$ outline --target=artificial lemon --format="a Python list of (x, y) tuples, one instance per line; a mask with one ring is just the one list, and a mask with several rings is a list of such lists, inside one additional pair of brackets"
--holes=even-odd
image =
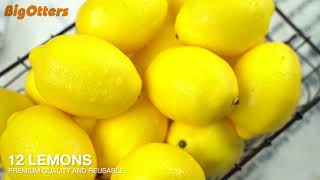
[(138, 50), (145, 46), (156, 34), (162, 26), (166, 16), (168, 5), (166, 0), (123, 0), (119, 1), (91, 0), (85, 2), (78, 12), (76, 23), (77, 33), (93, 35), (105, 40), (113, 44), (125, 52), (133, 52)]
[(176, 31), (181, 41), (190, 45), (194, 45), (203, 47), (209, 49), (222, 56), (238, 56), (261, 41), (267, 33), (271, 17), (274, 11), (274, 4), (272, 0), (203, 0), (198, 0), (194, 1), (186, 1), (180, 10), (177, 17), (176, 24)]
[(33, 105), (32, 101), (23, 95), (13, 91), (6, 89), (0, 88), (0, 135), (3, 133), (6, 128), (7, 124), (7, 121), (12, 114), (18, 111), (20, 111), (32, 106), (34, 106)]
[(295, 110), (301, 95), (301, 69), (298, 58), (292, 49), (282, 43), (266, 43), (256, 47), (244, 55), (238, 62), (235, 68), (235, 72), (237, 76), (239, 85), (239, 91), (240, 105), (236, 108), (234, 110), (229, 117), (231, 118), (238, 133), (243, 139), (249, 139), (259, 135), (263, 135), (267, 133), (271, 133), (282, 127), (288, 120), (290, 116)]
[(204, 171), (207, 177), (220, 177), (224, 175), (229, 170), (239, 161), (242, 154), (244, 148), (244, 144), (231, 125), (227, 120), (215, 122), (207, 126), (202, 126), (200, 127), (187, 125), (179, 122), (173, 122), (169, 130), (167, 142), (170, 144), (175, 145), (183, 149), (187, 152), (200, 164)]
[(6, 175), (5, 175), (3, 180), (10, 180), (9, 176), (8, 175), (7, 173)]
[(174, 15), (178, 14), (179, 11), (182, 6), (185, 2), (187, 0), (168, 0), (168, 2), (170, 13), (171, 11)]
[(73, 120), (84, 130), (90, 135), (95, 127), (96, 123), (97, 120), (93, 118), (83, 117), (73, 117)]
[(238, 92), (237, 80), (230, 66), (222, 59), (208, 50), (196, 47), (186, 46), (181, 46), (168, 49), (160, 53), (152, 62), (146, 72), (146, 85), (149, 97), (154, 105), (166, 116), (173, 120), (195, 125), (204, 125), (220, 119), (226, 115), (232, 110), (233, 106), (237, 100)]
[(35, 84), (33, 70), (30, 70), (27, 75), (26, 81), (25, 84), (25, 89), (26, 93), (35, 103), (40, 104), (46, 104), (45, 99), (43, 99), (43, 98), (39, 93)]
[(148, 45), (139, 52), (136, 55), (133, 59), (133, 62), (142, 78), (143, 80), (144, 78), (145, 72), (148, 67), (151, 63), (152, 60), (162, 51), (171, 47), (177, 46), (181, 44), (178, 39), (177, 40), (174, 28), (174, 24), (175, 20), (173, 15), (172, 14), (168, 14), (166, 20), (165, 19), (165, 24), (161, 31), (158, 34)]
[[(163, 142), (167, 131), (168, 121), (166, 117), (164, 116), (148, 102), (149, 101), (142, 96), (135, 105), (128, 111), (120, 115), (110, 119), (103, 120), (99, 120), (94, 131), (92, 135), (92, 140), (94, 144), (97, 154), (98, 160), (98, 166), (101, 168), (105, 168), (116, 167), (120, 160), (124, 158), (127, 154), (139, 147), (145, 144), (153, 142)], [(107, 179), (112, 174), (105, 174), (104, 178)]]
[(156, 143), (152, 143), (144, 146), (131, 153), (119, 163), (117, 167), (125, 169), (123, 174), (112, 174), (111, 180), (135, 180), (139, 179), (148, 180), (205, 180), (205, 176), (203, 171), (199, 165), (189, 154), (178, 148), (174, 146), (166, 144)]
[(130, 59), (114, 46), (103, 40), (85, 35), (63, 35), (53, 39), (44, 45), (36, 48), (31, 51), (30, 60), (33, 67), (35, 84), (39, 92), (47, 103), (73, 115), (82, 117), (105, 118), (116, 115), (125, 111), (137, 101), (141, 88), (141, 79)]
[[(39, 173), (10, 173), (8, 174), (11, 180), (47, 180), (51, 179), (58, 180), (95, 180), (95, 174), (89, 173), (88, 169), (96, 167), (96, 155), (89, 137), (85, 132), (72, 121), (70, 117), (55, 109), (44, 105), (32, 107), (11, 116), (8, 122), (8, 126), (1, 137), (0, 141), (1, 147), (1, 155), (5, 169), (16, 167), (16, 163), (12, 164), (9, 157), (21, 155), (25, 158), (21, 163), (24, 163), (18, 167), (26, 169), (31, 168), (47, 169), (54, 168), (60, 170), (64, 168), (70, 168), (72, 172), (75, 168), (85, 168), (87, 173), (69, 173), (66, 171), (59, 173), (46, 174), (42, 171)], [(82, 156), (80, 162), (71, 160), (73, 155), (78, 159)], [(58, 158), (55, 162), (49, 161), (50, 155), (52, 159)], [(87, 156), (87, 161), (82, 157)], [(42, 156), (41, 161), (39, 161), (40, 156)], [(34, 165), (30, 164), (32, 163), (37, 163)]]

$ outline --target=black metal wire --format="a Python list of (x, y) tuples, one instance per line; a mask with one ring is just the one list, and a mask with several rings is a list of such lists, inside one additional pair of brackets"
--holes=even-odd
[(253, 149), (252, 153), (251, 153), (243, 158), (240, 162), (241, 163), (236, 164), (234, 168), (229, 171), (225, 176), (220, 179), (221, 180), (226, 180), (239, 171), (251, 160), (257, 155), (264, 149), (272, 145), (272, 142), (280, 135), (285, 131), (287, 130), (296, 122), (303, 119), (303, 115), (313, 107), (318, 104), (320, 100), (320, 96), (318, 96), (305, 105), (301, 107), (301, 109), (297, 111), (290, 121), (286, 124), (283, 128), (276, 132), (272, 135), (265, 139), (259, 146), (254, 149)]
[[(16, 61), (12, 64), (0, 72), (0, 77), (1, 77), (10, 71), (14, 68), (18, 66), (20, 64), (26, 61), (28, 58), (30, 54), (30, 52), (28, 52), (28, 53), (21, 57), (19, 57), (18, 56), (17, 61)], [(72, 23), (72, 24), (68, 26), (59, 32), (55, 35), (52, 35), (48, 40), (41, 44), (44, 44), (50, 40), (51, 39), (57, 36), (64, 34), (70, 30), (75, 27), (75, 23)]]
[[(263, 140), (257, 147), (253, 149), (237, 164), (223, 177), (219, 180), (226, 180), (239, 171), (251, 160), (263, 150), (268, 147), (271, 146), (273, 141), (284, 132), (288, 130), (293, 124), (302, 119), (304, 114), (318, 103), (320, 100), (319, 91), (315, 97), (300, 107), (289, 122), (281, 129)], [(316, 53), (320, 55), (320, 51), (318, 47), (312, 42), (310, 38), (291, 21), (277, 6), (275, 11), (284, 19), (287, 24), (295, 30), (297, 34), (292, 35), (286, 42), (290, 44), (291, 42), (295, 40), (298, 36), (303, 38), (303, 42), (295, 48), (293, 47), (299, 55), (298, 51), (303, 45), (308, 44)], [(28, 59), (30, 52), (19, 58), (12, 64), (6, 68), (2, 71), (0, 71), (0, 78), (21, 64), (25, 67), (25, 70), (19, 73), (7, 83), (6, 82), (5, 87), (9, 86), (12, 83), (22, 75), (30, 68), (30, 67), (24, 63)], [(313, 70), (303, 78), (303, 82), (312, 76), (316, 72), (320, 69), (320, 65), (316, 66), (312, 65), (304, 56), (303, 59)], [(75, 27), (75, 23), (73, 23), (68, 26), (59, 32), (55, 35), (53, 35), (46, 41), (43, 44), (56, 36), (64, 34), (69, 31)], [(269, 34), (266, 39), (273, 40)]]
[(304, 39), (311, 47), (313, 50), (319, 54), (320, 54), (320, 49), (311, 41), (309, 37), (307, 37), (303, 31), (291, 21), (291, 19), (286, 16), (278, 7), (276, 7), (276, 11), (285, 21), (287, 23)]

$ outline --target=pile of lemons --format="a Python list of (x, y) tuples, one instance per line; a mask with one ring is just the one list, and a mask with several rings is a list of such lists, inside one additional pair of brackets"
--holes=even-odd
[(19, 168), (92, 168), (112, 168), (123, 169), (122, 173), (63, 173), (7, 173), (6, 180), (89, 180), (100, 179), (123, 180), (204, 180), (208, 177), (221, 177), (240, 160), (244, 149), (244, 141), (274, 132), (283, 126), (295, 110), (301, 96), (301, 69), (298, 58), (292, 49), (283, 43), (263, 42), (275, 7), (271, 0), (105, 0), (87, 0), (80, 9), (77, 17), (75, 34), (58, 36), (43, 45), (33, 49), (29, 57), (32, 67), (26, 81), (26, 96), (0, 88), (0, 152), (3, 165), (6, 170), (17, 167), (12, 161), (12, 155), (27, 157), (31, 155), (36, 161), (39, 154), (54, 155), (91, 155), (91, 165), (80, 164), (67, 166), (61, 165), (22, 164)]

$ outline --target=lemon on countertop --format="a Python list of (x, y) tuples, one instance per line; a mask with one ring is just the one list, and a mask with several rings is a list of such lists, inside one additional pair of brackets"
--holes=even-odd
[[(88, 135), (79, 127), (74, 123), (70, 117), (56, 109), (43, 105), (42, 105), (32, 107), (20, 112), (16, 113), (9, 119), (7, 128), (1, 137), (0, 142), (2, 148), (0, 150), (3, 163), (5, 169), (16, 167), (14, 163), (12, 165), (9, 157), (13, 155), (16, 157), (21, 154), (25, 159), (24, 159), (20, 168), (38, 168), (42, 169), (47, 168), (56, 168), (60, 170), (63, 168), (70, 168), (72, 170), (76, 168), (84, 168), (87, 170), (85, 174), (77, 173), (68, 173), (65, 171), (61, 173), (44, 174), (42, 170), (38, 173), (10, 173), (9, 176), (11, 180), (47, 180), (51, 179), (58, 180), (95, 180), (95, 174), (89, 173), (88, 169), (96, 167), (97, 164), (95, 151)], [(70, 159), (73, 156), (84, 156), (89, 154), (88, 158), (92, 162), (82, 160), (80, 165), (76, 163), (72, 166), (72, 162), (62, 157), (67, 155)], [(51, 164), (47, 164), (47, 160), (51, 154), (53, 159), (57, 154), (59, 163), (55, 165)], [(41, 154), (46, 156), (42, 162), (44, 165), (37, 163), (33, 166), (30, 162), (30, 155), (33, 163), (37, 161)], [(62, 165), (63, 161), (66, 165)]]
[(231, 125), (227, 120), (222, 120), (213, 123), (207, 126), (202, 126), (200, 127), (187, 125), (179, 122), (173, 122), (169, 130), (168, 135), (167, 142), (183, 149), (187, 152), (200, 164), (204, 171), (207, 177), (220, 177), (224, 175), (239, 161), (242, 155), (244, 148), (244, 144)]
[(135, 103), (139, 96), (142, 84), (140, 77), (130, 59), (117, 48), (103, 40), (85, 35), (63, 35), (54, 38), (44, 45), (33, 49), (30, 55), (30, 59), (33, 69), (35, 83), (38, 91), (47, 103), (73, 115), (82, 117), (105, 118), (119, 114), (127, 110)]
[(149, 97), (153, 104), (166, 116), (173, 120), (195, 125), (205, 125), (221, 118), (230, 113), (237, 101), (238, 91), (237, 81), (234, 73), (230, 66), (222, 59), (213, 53), (203, 48), (188, 46), (182, 46), (167, 49), (159, 54), (152, 62), (148, 68), (146, 74), (146, 86)]
[(175, 27), (180, 40), (188, 44), (203, 47), (209, 49), (222, 56), (229, 57), (238, 56), (240, 55), (263, 40), (268, 31), (270, 20), (275, 8), (274, 4), (272, 0), (198, 0), (194, 1), (186, 1), (178, 13)]
[(117, 167), (125, 169), (123, 174), (113, 174), (110, 180), (136, 180), (140, 179), (147, 180), (205, 180), (205, 176), (203, 171), (200, 166), (189, 154), (178, 148), (174, 146), (166, 144), (156, 143), (152, 143), (144, 146), (131, 153), (119, 163)]
[(156, 34), (162, 26), (166, 16), (168, 7), (167, 0), (123, 0), (119, 1), (91, 0), (85, 2), (79, 10), (76, 22), (77, 33), (96, 36), (113, 44), (123, 51), (127, 53), (136, 51), (144, 47)]
[[(142, 96), (135, 105), (126, 112), (120, 115), (104, 120), (98, 120), (96, 127), (93, 131), (92, 138), (97, 154), (98, 160), (98, 166), (101, 168), (105, 168), (116, 167), (120, 160), (124, 158), (129, 153), (143, 145), (154, 142), (164, 142), (168, 125), (168, 119), (164, 116), (143, 96)], [(105, 174), (102, 178), (107, 179), (112, 174)]]
[(274, 132), (283, 126), (289, 119), (290, 115), (295, 111), (301, 95), (301, 67), (297, 56), (293, 50), (283, 43), (266, 43), (256, 47), (248, 52), (239, 60), (234, 69), (239, 83), (239, 93), (240, 105), (236, 107), (229, 117), (231, 118), (238, 133), (242, 138), (249, 139), (261, 135)]

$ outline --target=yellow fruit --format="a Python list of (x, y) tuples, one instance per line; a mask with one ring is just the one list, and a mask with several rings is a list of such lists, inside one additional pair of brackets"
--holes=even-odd
[(35, 84), (40, 94), (49, 104), (73, 115), (82, 117), (105, 118), (116, 115), (125, 111), (136, 102), (141, 90), (141, 79), (130, 59), (114, 46), (102, 40), (92, 37), (84, 35), (62, 35), (51, 40), (46, 44), (36, 48), (31, 51), (30, 60), (33, 67)]
[(187, 1), (182, 7), (178, 14), (175, 27), (179, 38), (186, 44), (200, 46), (209, 49), (222, 56), (238, 56), (261, 41), (267, 33), (271, 17), (274, 11), (274, 5), (272, 0), (198, 0), (194, 1)]
[(133, 60), (133, 62), (142, 78), (143, 80), (144, 78), (144, 74), (146, 70), (151, 63), (152, 60), (162, 51), (171, 47), (177, 46), (181, 44), (178, 39), (177, 40), (174, 28), (174, 24), (175, 20), (174, 21), (174, 16), (170, 14), (168, 14), (167, 18), (166, 18), (164, 27), (154, 40), (153, 40), (144, 48), (139, 52), (137, 54)]
[(169, 131), (167, 140), (169, 144), (175, 145), (183, 149), (187, 152), (200, 164), (204, 171), (207, 177), (217, 177), (222, 176), (226, 173), (240, 160), (243, 150), (244, 146), (243, 142), (229, 123), (224, 120), (215, 122), (207, 126), (198, 127), (192, 126), (177, 122), (173, 122), (171, 126)]
[(18, 111), (20, 111), (32, 106), (33, 104), (31, 100), (30, 100), (26, 97), (25, 96), (13, 91), (1, 88), (0, 89), (0, 135), (3, 133), (6, 128), (7, 124), (7, 121), (12, 114)]
[(301, 95), (301, 69), (298, 58), (292, 49), (290, 49), (287, 45), (280, 43), (266, 43), (256, 47), (244, 55), (238, 62), (235, 68), (235, 72), (238, 79), (239, 87), (239, 94), (240, 104), (232, 113), (229, 117), (231, 118), (239, 135), (245, 139), (249, 139), (259, 135), (263, 135), (267, 133), (271, 133), (282, 127), (288, 120), (290, 116), (295, 110)]
[[(167, 131), (168, 121), (166, 117), (164, 116), (156, 109), (143, 97), (138, 100), (138, 101), (133, 107), (126, 112), (120, 115), (110, 119), (103, 120), (99, 120), (94, 131), (92, 135), (92, 140), (94, 144), (97, 154), (98, 160), (98, 166), (102, 168), (115, 167), (119, 162), (122, 159), (129, 153), (142, 145), (147, 144), (153, 142), (163, 142)], [(108, 178), (111, 174), (105, 174), (104, 179)]]
[(186, 0), (168, 0), (168, 2), (170, 13), (171, 11), (174, 15), (178, 14), (179, 11), (181, 7), (182, 7)]
[(229, 113), (232, 109), (237, 99), (238, 91), (237, 80), (230, 66), (225, 61), (209, 51), (201, 48), (188, 46), (169, 48), (162, 52), (153, 60), (146, 73), (146, 85), (150, 99), (155, 106), (165, 115), (171, 119), (195, 125), (204, 125), (220, 119)]
[(78, 12), (76, 23), (77, 33), (93, 35), (105, 40), (113, 44), (123, 51), (126, 52), (133, 52), (138, 50), (145, 46), (156, 34), (162, 26), (167, 13), (168, 4), (166, 0), (123, 0), (119, 1), (113, 0), (114, 1), (104, 0), (91, 0), (85, 2)]
[(73, 117), (73, 120), (84, 130), (90, 135), (95, 127), (96, 123), (97, 120), (93, 118), (83, 117)]
[(25, 86), (25, 89), (26, 93), (35, 103), (40, 104), (47, 104), (40, 94), (39, 93), (35, 84), (33, 70), (30, 70), (27, 75)]
[[(22, 168), (38, 168), (42, 169), (47, 168), (56, 168), (60, 170), (63, 168), (70, 168), (72, 170), (76, 168), (83, 168), (87, 169), (87, 173), (67, 173), (67, 171), (60, 173), (45, 174), (43, 172), (30, 174), (9, 172), (9, 176), (11, 180), (47, 180), (51, 179), (58, 180), (95, 180), (95, 174), (88, 172), (88, 169), (96, 167), (96, 155), (89, 137), (85, 132), (72, 121), (70, 117), (55, 109), (44, 105), (40, 105), (29, 108), (21, 112), (13, 114), (10, 119), (7, 128), (0, 139), (1, 149), (1, 155), (5, 169), (16, 168), (15, 164), (19, 162), (17, 161), (12, 165), (9, 157), (13, 155), (17, 157), (20, 153), (25, 159), (21, 162), (25, 164), (17, 167)], [(73, 166), (72, 161), (68, 161), (68, 157), (74, 156), (78, 158), (87, 155), (91, 155), (91, 165), (89, 161), (83, 160), (80, 166), (77, 161)], [(54, 165), (48, 162), (49, 156), (60, 158), (59, 165)], [(35, 165), (30, 164), (37, 162), (41, 154), (44, 155), (43, 160)], [(64, 154), (67, 158), (61, 158)], [(43, 167), (40, 163), (44, 163)], [(61, 163), (64, 162), (65, 166)]]
[(3, 180), (10, 180), (8, 174), (5, 175)]
[(140, 179), (149, 180), (205, 180), (205, 176), (202, 169), (199, 165), (190, 155), (176, 147), (171, 145), (158, 143), (152, 143), (142, 147), (131, 153), (118, 164), (117, 168), (123, 168), (124, 172), (123, 174), (113, 174), (110, 180), (136, 180)]

